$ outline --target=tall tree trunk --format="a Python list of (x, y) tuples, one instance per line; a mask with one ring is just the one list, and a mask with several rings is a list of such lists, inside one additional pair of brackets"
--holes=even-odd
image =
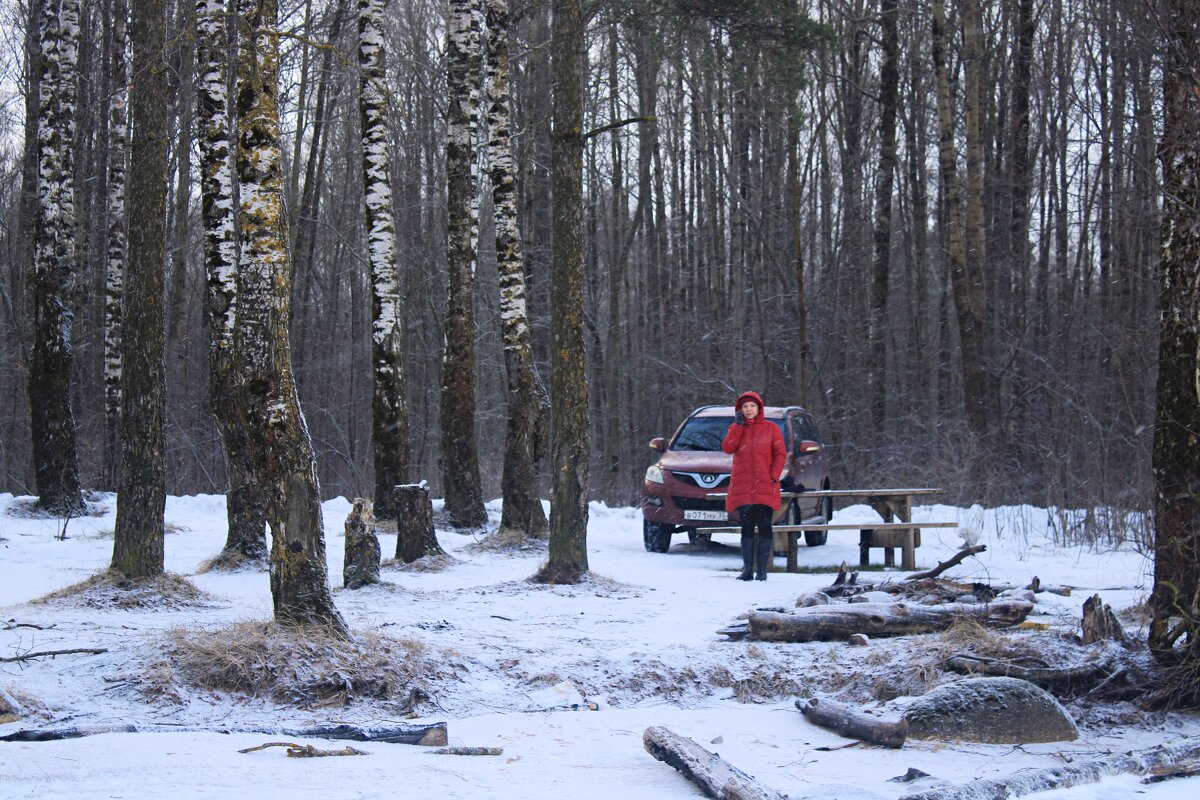
[(538, 491), (536, 464), (543, 446), (549, 413), (548, 398), (534, 371), (526, 301), (525, 266), (519, 227), (515, 174), (511, 138), (512, 116), (509, 82), (509, 12), (507, 0), (486, 0), (487, 26), (486, 90), (487, 94), (488, 158), (492, 187), (497, 258), (500, 287), (500, 317), (507, 381), (507, 417), (502, 474), (502, 505), (500, 532), (514, 531), (541, 538), (547, 534), (547, 522)]
[(553, 232), (551, 278), (551, 405), (553, 417), (551, 447), (552, 491), (548, 563), (534, 578), (547, 583), (576, 583), (588, 570), (586, 539), (588, 515), (589, 457), (589, 417), (583, 329), (584, 304), (582, 174), (583, 141), (582, 126), (584, 51), (584, 23), (580, 0), (552, 0), (551, 58), (553, 75), (552, 168)]
[(121, 312), (126, 254), (125, 187), (128, 125), (126, 116), (128, 87), (126, 59), (128, 5), (126, 0), (112, 0), (108, 16), (110, 60), (109, 132), (107, 170), (107, 209), (108, 221), (104, 293), (104, 358), (105, 426), (104, 481), (106, 486), (115, 487), (117, 483), (119, 440), (121, 362)]
[(165, 57), (165, 0), (138, 0), (132, 17), (133, 73), (136, 77), (130, 96), (132, 127), (129, 218), (131, 222), (122, 329), (121, 436), (118, 493), (112, 567), (130, 579), (161, 575), (164, 565), (165, 466), (163, 417), (165, 394), (164, 353), (165, 343), (163, 293), (166, 256), (165, 208), (167, 188), (167, 73)]
[(951, 107), (946, 58), (947, 35), (943, 0), (934, 0), (932, 7), (932, 55), (935, 76), (940, 147), (939, 154), (941, 201), (945, 211), (945, 224), (952, 289), (957, 313), (965, 410), (969, 429), (977, 440), (985, 436), (987, 421), (984, 406), (982, 379), (982, 322), (971, 300), (964, 235), (964, 223), (959, 192), (953, 111)]
[(876, 437), (882, 437), (886, 429), (888, 328), (886, 314), (888, 305), (893, 193), (897, 154), (896, 126), (899, 80), (898, 0), (880, 0), (882, 55), (880, 70), (879, 106), (880, 110), (879, 131), (880, 141), (879, 160), (875, 186), (874, 247), (868, 335), (870, 351), (868, 374), (868, 397), (873, 411), (872, 418)]
[(325, 626), (341, 636), (350, 634), (335, 605), (328, 585), (322, 511), (311, 440), (301, 411), (292, 372), (289, 333), (290, 270), (287, 225), (283, 207), (278, 98), (279, 48), (276, 0), (239, 0), (238, 11), (241, 32), (238, 65), (238, 142), (237, 159), (240, 188), (240, 258), (237, 275), (237, 308), (234, 343), (241, 374), (237, 395), (238, 420), (248, 442), (253, 472), (261, 492), (272, 534), (270, 561), (271, 585), (276, 620), (284, 624)]
[(76, 64), (80, 32), (79, 0), (43, 0), (40, 27), (41, 78), (38, 93), (39, 105), (37, 130), (39, 171), (33, 283), (34, 312), (32, 361), (28, 380), (34, 465), (40, 506), (51, 513), (70, 515), (84, 510), (78, 466), (75, 421), (70, 396), (74, 356), (72, 340), (72, 293), (76, 277), (76, 265), (74, 164), (76, 87)]
[(239, 375), (234, 349), (237, 291), (238, 235), (236, 226), (228, 84), (229, 35), (225, 19), (225, 0), (195, 0), (198, 75), (196, 83), (201, 183), (201, 202), (206, 280), (206, 316), (209, 328), (209, 399), (222, 446), (226, 475), (227, 534), (223, 561), (240, 558), (262, 560), (267, 557), (265, 508), (251, 470), (249, 444), (236, 417), (235, 398)]
[(1159, 155), (1163, 171), (1163, 208), (1161, 224), (1161, 293), (1157, 401), (1153, 464), (1155, 480), (1155, 577), (1151, 603), (1153, 617), (1149, 633), (1149, 648), (1161, 659), (1182, 666), (1174, 675), (1182, 702), (1195, 704), (1200, 688), (1200, 139), (1200, 80), (1196, 57), (1200, 43), (1200, 22), (1190, 1), (1170, 0), (1164, 4), (1169, 16), (1163, 19), (1166, 36), (1163, 76), (1164, 116)]
[(194, 28), (194, 1), (180, 0), (177, 13), (179, 30), (183, 32), (178, 54), (178, 75), (175, 103), (177, 144), (174, 156), (176, 168), (171, 257), (170, 262), (168, 342), (174, 356), (171, 360), (173, 383), (182, 387), (186, 386), (187, 349), (186, 345), (187, 297), (187, 264), (190, 215), (190, 198), (192, 175), (191, 146), (193, 138), (193, 100), (197, 39), (189, 34)]
[(447, 251), (447, 304), (445, 324), (445, 349), (442, 362), (440, 411), (443, 487), (451, 524), (457, 527), (476, 527), (486, 522), (480, 477), (475, 415), (474, 342), (472, 292), (477, 255), (478, 223), (478, 198), (474, 151), (478, 115), (480, 64), (480, 17), (476, 0), (451, 0), (446, 40), (448, 101), (446, 154), (448, 246)]
[(408, 482), (409, 468), (408, 429), (400, 319), (396, 240), (389, 160), (383, 19), (388, 0), (358, 0), (359, 57), (359, 104), (362, 136), (364, 196), (369, 260), (371, 273), (372, 324), (372, 427), (375, 477), (374, 504), (377, 517), (395, 517), (394, 488)]

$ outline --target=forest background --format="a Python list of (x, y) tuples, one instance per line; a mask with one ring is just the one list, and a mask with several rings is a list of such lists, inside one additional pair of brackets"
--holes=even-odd
[[(624, 504), (635, 501), (653, 436), (669, 434), (689, 409), (756, 387), (773, 404), (802, 403), (817, 415), (829, 444), (835, 487), (901, 483), (946, 486), (950, 502), (1150, 508), (1157, 328), (1160, 188), (1155, 151), (1163, 119), (1158, 22), (1138, 0), (834, 1), (614, 0), (588, 5), (583, 130), (644, 118), (586, 138), (584, 157), (584, 297), (593, 498)], [(325, 496), (371, 496), (372, 478), (370, 281), (364, 220), (354, 7), (345, 0), (290, 0), (281, 4), (283, 154), (294, 271), (291, 354)], [(441, 493), (439, 406), (446, 313), (446, 10), (433, 0), (392, 0), (386, 20), (387, 79), (412, 476)], [(195, 120), (194, 0), (169, 2), (170, 186), (168, 198), (166, 472), (168, 494), (222, 493), (227, 481), (210, 402)], [(112, 0), (83, 3), (75, 151), (76, 253), (73, 397), (84, 486), (112, 489), (104, 399), (104, 277), (111, 212), (107, 184), (113, 97)], [(4, 2), (0, 134), (0, 486), (33, 495), (27, 382), (32, 324), (29, 297), (30, 235), (21, 214), (27, 8)], [(513, 2), (509, 30), (517, 184), (534, 360), (547, 384), (550, 358), (551, 139), (550, 5)], [(490, 198), (486, 175), (481, 183), (479, 257), (473, 278), (476, 426), (484, 497), (499, 497), (507, 398)]]

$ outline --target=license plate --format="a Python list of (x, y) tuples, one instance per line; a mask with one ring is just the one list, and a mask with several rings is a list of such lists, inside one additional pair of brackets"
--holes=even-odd
[(692, 510), (685, 510), (683, 516), (685, 520), (710, 521), (728, 521), (728, 513), (724, 511)]

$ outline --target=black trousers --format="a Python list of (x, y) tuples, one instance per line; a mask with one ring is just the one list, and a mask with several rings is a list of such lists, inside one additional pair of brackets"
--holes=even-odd
[(773, 535), (772, 526), (774, 511), (770, 506), (759, 504), (740, 506), (738, 509), (741, 521), (741, 537), (753, 537), (756, 527), (760, 537), (770, 541)]

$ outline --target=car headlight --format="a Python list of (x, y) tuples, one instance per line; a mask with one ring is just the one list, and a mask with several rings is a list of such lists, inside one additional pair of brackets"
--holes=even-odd
[(663, 484), (664, 480), (663, 474), (661, 468), (657, 465), (653, 465), (648, 467), (645, 474), (645, 480), (648, 482)]

